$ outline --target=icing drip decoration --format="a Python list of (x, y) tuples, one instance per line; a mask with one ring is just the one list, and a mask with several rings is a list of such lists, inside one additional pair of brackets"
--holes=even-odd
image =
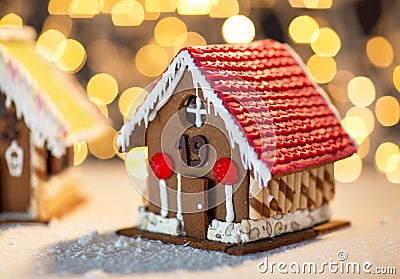
[[(212, 105), (215, 115), (222, 119), (227, 130), (232, 148), (237, 148), (240, 153), (241, 162), (244, 169), (251, 171), (253, 176), (259, 187), (267, 187), (271, 175), (294, 171), (335, 161), (346, 157), (355, 152), (355, 144), (342, 128), (337, 114), (321, 88), (311, 80), (304, 69), (304, 65), (288, 46), (269, 40), (264, 40), (245, 45), (220, 45), (201, 47), (187, 47), (181, 50), (147, 96), (135, 115), (124, 124), (119, 141), (123, 150), (129, 147), (131, 134), (140, 125), (147, 125), (155, 116), (159, 110), (171, 97), (177, 85), (185, 72), (191, 76), (196, 97), (201, 92), (208, 115)], [(292, 119), (296, 119), (296, 125), (292, 125)], [(329, 144), (332, 140), (336, 144)]]
[(64, 118), (27, 69), (17, 60), (13, 57), (5, 47), (0, 46), (0, 78), (1, 90), (6, 96), (5, 106), (9, 108), (13, 102), (16, 108), (16, 114), (18, 119), (24, 118), (25, 123), (34, 135), (34, 144), (41, 147), (46, 140), (48, 148), (54, 156), (59, 157), (65, 154), (65, 143), (64, 139), (69, 128)]
[(182, 206), (181, 183), (181, 174), (179, 173), (177, 173), (177, 213), (176, 215), (178, 220), (181, 221), (182, 225), (182, 230), (184, 229), (184, 225), (182, 211)]
[(249, 144), (243, 131), (225, 107), (209, 82), (195, 63), (194, 59), (187, 50), (182, 50), (171, 63), (151, 92), (146, 96), (145, 100), (133, 116), (133, 117), (126, 122), (121, 129), (121, 134), (118, 136), (117, 141), (123, 152), (127, 152), (127, 148), (130, 144), (130, 136), (136, 127), (144, 124), (146, 128), (153, 117), (154, 118), (158, 111), (171, 97), (177, 85), (181, 79), (186, 69), (190, 72), (196, 92), (198, 92), (198, 86), (202, 89), (203, 95), (207, 103), (207, 107), (209, 111), (212, 103), (215, 111), (215, 115), (219, 115), (224, 122), (225, 126), (229, 133), (230, 142), (232, 146), (238, 145), (238, 149), (241, 154), (241, 162), (243, 167), (248, 170), (252, 170), (255, 179), (258, 183), (259, 187), (266, 186), (270, 178), (271, 172), (269, 168), (261, 162), (254, 150)]
[(23, 169), (23, 162), (24, 154), (23, 150), (18, 144), (16, 140), (13, 140), (10, 145), (5, 152), (5, 157), (10, 175), (13, 177), (19, 177), (22, 175)]
[(172, 172), (172, 161), (169, 156), (163, 153), (157, 153), (152, 156), (149, 163), (152, 170), (159, 180), (160, 201), (161, 203), (161, 217), (167, 217), (168, 213), (168, 197), (166, 181), (164, 181), (171, 176)]
[(225, 187), (225, 193), (226, 215), (226, 222), (233, 222), (234, 218), (233, 197), (233, 185), (237, 178), (237, 171), (235, 166), (232, 161), (228, 158), (219, 158), (216, 162), (213, 168), (213, 173), (215, 178), (218, 183), (222, 183)]

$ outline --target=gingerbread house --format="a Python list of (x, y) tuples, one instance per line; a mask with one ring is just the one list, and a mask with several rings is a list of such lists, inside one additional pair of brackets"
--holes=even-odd
[(90, 102), (83, 89), (72, 75), (65, 74), (59, 70), (51, 63), (35, 52), (35, 45), (34, 38), (36, 34), (32, 28), (8, 28), (2, 27), (0, 31), (0, 142), (0, 221), (46, 221), (67, 211), (81, 199), (77, 189), (77, 179), (70, 167), (73, 166), (73, 142), (93, 137), (100, 133), (99, 124), (106, 122), (96, 106)]
[(263, 40), (244, 45), (217, 45), (183, 48), (176, 56), (161, 77), (152, 88), (136, 111), (121, 129), (117, 143), (126, 153), (138, 146), (148, 146), (149, 172), (147, 189), (148, 204), (141, 209), (137, 226), (140, 230), (207, 241), (242, 244), (306, 229), (328, 221), (330, 217), (329, 204), (335, 193), (333, 166), (334, 162), (352, 155), (356, 150), (356, 144), (341, 126), (339, 115), (322, 89), (309, 78), (300, 57), (287, 45), (271, 40)]

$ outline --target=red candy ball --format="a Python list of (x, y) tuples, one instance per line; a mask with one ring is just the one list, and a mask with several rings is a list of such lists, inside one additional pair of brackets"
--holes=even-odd
[(163, 153), (156, 153), (156, 154), (152, 156), (149, 162), (151, 168), (154, 173), (157, 177), (159, 179), (167, 179), (171, 176), (172, 172), (172, 168), (173, 166), (172, 161), (168, 155)]
[(224, 185), (233, 185), (237, 178), (237, 171), (235, 166), (233, 162), (228, 158), (221, 158), (216, 161), (216, 162), (213, 168), (213, 173), (215, 178), (218, 183), (222, 183)]

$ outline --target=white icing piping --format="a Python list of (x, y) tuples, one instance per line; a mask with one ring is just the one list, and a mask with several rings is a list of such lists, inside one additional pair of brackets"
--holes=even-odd
[(22, 28), (6, 27), (2, 26), (0, 29), (0, 41), (32, 41), (36, 39), (37, 35), (37, 34), (34, 28), (29, 26), (23, 26)]
[[(197, 128), (201, 127), (203, 123), (202, 124), (201, 116), (206, 114), (206, 110), (201, 108), (202, 104), (202, 103), (201, 99), (197, 96), (196, 97), (196, 108), (189, 108), (191, 107), (186, 108), (186, 111), (190, 113), (194, 113), (195, 115), (195, 124)], [(196, 93), (197, 95), (197, 92)]]
[(208, 113), (210, 113), (211, 102), (213, 104), (216, 116), (219, 115), (223, 121), (228, 132), (232, 148), (237, 144), (239, 148), (242, 166), (247, 170), (252, 171), (254, 178), (258, 182), (259, 187), (266, 186), (271, 176), (271, 171), (258, 157), (255, 151), (249, 144), (241, 128), (236, 121), (224, 106), (222, 101), (214, 91), (211, 85), (196, 64), (188, 51), (184, 50), (179, 53), (171, 63), (151, 92), (147, 95), (145, 100), (131, 119), (124, 124), (121, 129), (121, 134), (118, 135), (117, 141), (118, 145), (122, 147), (123, 152), (126, 152), (126, 148), (130, 145), (130, 136), (136, 126), (140, 126), (143, 120), (146, 128), (150, 120), (150, 112), (152, 109), (151, 118), (153, 119), (161, 107), (168, 101), (184, 73), (185, 68), (187, 67), (192, 76), (194, 86), (197, 94), (199, 85), (202, 90), (204, 98), (207, 102), (208, 108)]
[(167, 217), (168, 213), (168, 198), (166, 182), (164, 179), (160, 179), (159, 182), (160, 199), (161, 205), (161, 216), (163, 217)]
[[(285, 233), (289, 233), (312, 227), (317, 224), (322, 223), (329, 220), (331, 213), (328, 205), (323, 205), (312, 210), (306, 209), (301, 209), (285, 214), (279, 214), (273, 217), (267, 218), (261, 218), (257, 220), (245, 219), (239, 223), (227, 222), (213, 219), (207, 230), (207, 240), (229, 243), (247, 243), (267, 238), (271, 238)], [(145, 207), (141, 207), (137, 225), (141, 229), (157, 233), (161, 233), (175, 236), (180, 235), (184, 235), (181, 229), (181, 222), (176, 218), (167, 218), (154, 213), (145, 211)]]
[[(325, 91), (316, 83), (310, 75), (306, 67), (306, 66), (301, 58), (289, 44), (284, 44), (284, 46), (291, 55), (302, 69), (306, 75), (309, 81), (311, 81), (313, 85), (317, 90), (323, 98), (328, 105), (328, 106), (332, 111), (335, 115), (336, 118), (340, 121), (342, 119), (337, 109), (332, 103), (329, 97)], [(358, 144), (356, 140), (349, 134), (348, 135), (353, 142), (354, 146), (358, 149)]]
[[(58, 111), (54, 108), (46, 95), (41, 93), (43, 91), (25, 68), (15, 59), (11, 55), (5, 48), (0, 46), (0, 83), (2, 91), (6, 94), (6, 106), (9, 107), (13, 101), (16, 109), (16, 113), (18, 120), (24, 115), (24, 121), (29, 129), (34, 135), (35, 144), (38, 146), (43, 146), (44, 141), (47, 140), (47, 148), (52, 152), (54, 156), (59, 157), (65, 153), (65, 144), (60, 134), (63, 128), (68, 129), (68, 125)], [(15, 70), (15, 78), (21, 81), (13, 82), (7, 73), (7, 63), (11, 60)], [(35, 109), (36, 104), (33, 97), (34, 89), (38, 92), (43, 103), (39, 112)]]
[(180, 229), (181, 225), (180, 221), (175, 218), (167, 218), (160, 215), (149, 212), (143, 211), (141, 215), (139, 216), (138, 221), (138, 228), (148, 231), (156, 233), (161, 233), (175, 236), (182, 235), (182, 231)]
[(329, 220), (331, 213), (328, 205), (323, 205), (312, 210), (306, 209), (301, 209), (285, 214), (281, 214), (268, 218), (262, 218), (255, 220), (243, 220), (239, 223), (226, 222), (214, 219), (209, 226), (207, 232), (207, 240), (216, 241), (226, 243), (247, 243), (267, 238), (271, 238), (285, 233), (289, 233), (312, 227)]
[(225, 185), (225, 194), (226, 202), (225, 200), (226, 210), (226, 222), (233, 222), (234, 218), (234, 212), (232, 196), (233, 196), (233, 186), (231, 185)]
[(182, 223), (183, 225), (182, 205), (181, 194), (181, 175), (179, 172), (177, 175), (177, 214), (176, 214), (178, 221), (179, 219)]

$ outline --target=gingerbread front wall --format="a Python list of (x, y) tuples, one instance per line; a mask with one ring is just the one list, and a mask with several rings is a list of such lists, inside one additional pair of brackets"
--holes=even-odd
[[(30, 203), (30, 155), (29, 150), (30, 146), (29, 135), (29, 131), (25, 124), (23, 119), (17, 119), (14, 104), (9, 108), (5, 108), (3, 97), (2, 99), (0, 117), (0, 189), (0, 212), (25, 212), (28, 210)], [(17, 144), (23, 149), (23, 159), (22, 172), (20, 176), (11, 176), (8, 168), (5, 154), (8, 147), (10, 147), (12, 140), (16, 140)]]
[[(196, 91), (192, 87), (191, 75), (186, 72), (172, 96), (168, 101), (158, 112), (154, 120), (149, 123), (145, 136), (145, 142), (149, 149), (148, 158), (159, 152), (169, 155), (173, 162), (174, 173), (166, 181), (168, 189), (168, 217), (176, 217), (177, 207), (177, 174), (190, 179), (185, 179), (185, 181), (193, 180), (194, 184), (197, 177), (206, 178), (208, 182), (208, 190), (207, 197), (209, 209), (207, 214), (209, 219), (225, 220), (226, 215), (224, 186), (215, 181), (212, 169), (216, 160), (223, 157), (231, 158), (237, 169), (237, 182), (233, 185), (234, 189), (233, 201), (235, 216), (234, 222), (238, 222), (249, 217), (249, 174), (242, 166), (237, 146), (232, 150), (223, 121), (215, 115), (212, 106), (209, 114), (207, 113), (204, 125), (200, 127), (191, 126), (185, 117), (185, 102), (191, 95), (196, 95)], [(201, 161), (198, 167), (191, 167), (184, 164), (179, 146), (179, 140), (182, 134), (186, 135), (186, 141), (190, 141), (201, 136), (208, 143), (206, 158), (202, 157), (187, 146), (189, 156), (186, 160)], [(159, 181), (150, 169), (148, 181), (148, 191), (149, 201), (148, 210), (160, 214), (160, 202)], [(207, 109), (207, 104), (204, 100), (200, 88), (199, 95)]]

